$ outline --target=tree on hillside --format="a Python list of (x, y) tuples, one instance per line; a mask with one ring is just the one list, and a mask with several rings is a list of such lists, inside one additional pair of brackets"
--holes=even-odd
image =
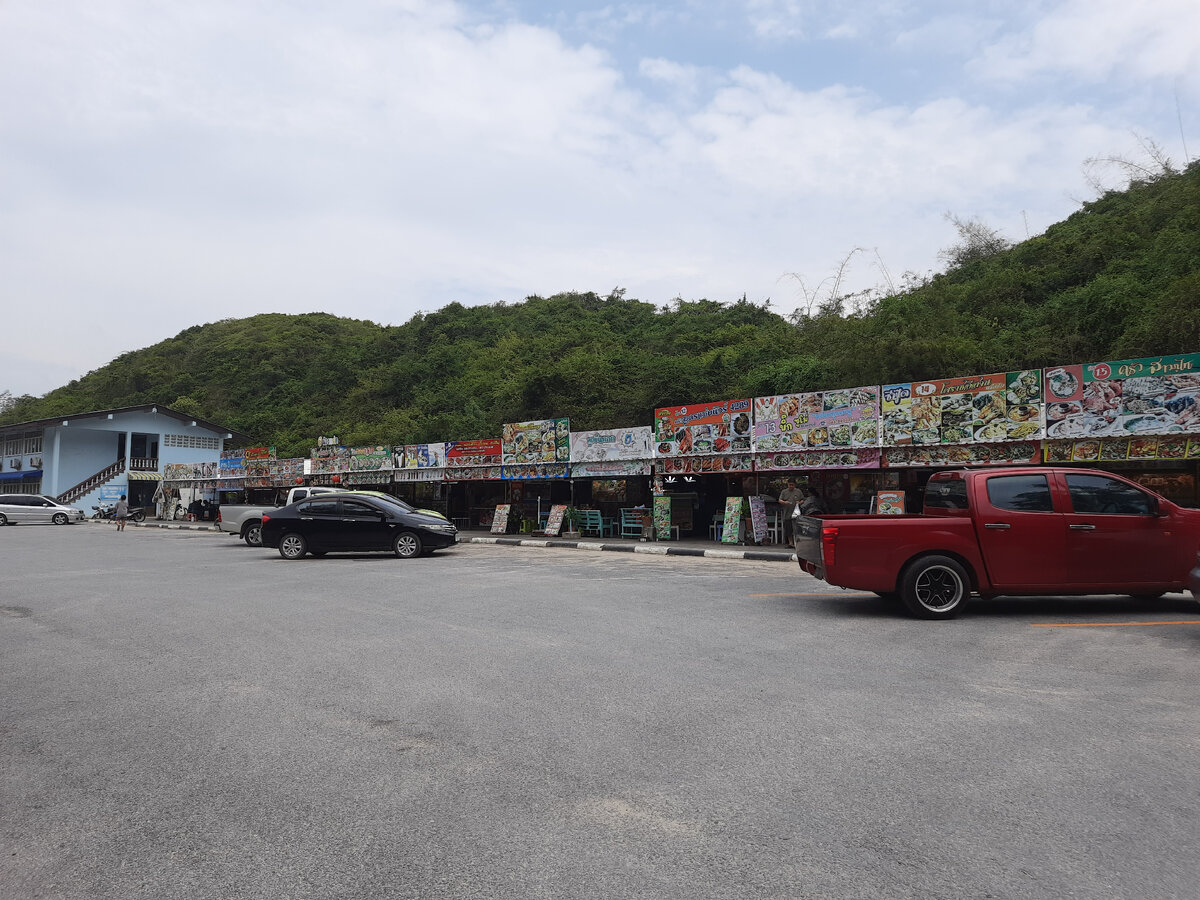
[(996, 230), (976, 218), (963, 219), (947, 211), (945, 218), (953, 224), (959, 236), (959, 242), (938, 252), (938, 257), (951, 269), (957, 269), (974, 262), (993, 257), (1012, 248), (1013, 244)]

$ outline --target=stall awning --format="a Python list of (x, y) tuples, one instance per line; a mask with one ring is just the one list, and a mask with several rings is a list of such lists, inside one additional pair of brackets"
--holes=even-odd
[(28, 477), (31, 475), (36, 478), (41, 478), (41, 472), (39, 471), (35, 473), (15, 472), (8, 472), (0, 473), (0, 482), (17, 481)]
[(132, 481), (162, 481), (162, 475), (157, 472), (133, 471), (127, 471), (128, 479)]

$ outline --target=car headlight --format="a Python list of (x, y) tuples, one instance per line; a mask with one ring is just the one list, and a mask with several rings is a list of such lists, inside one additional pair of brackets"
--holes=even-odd
[(440, 524), (439, 522), (425, 526), (430, 530), (439, 532), (452, 533), (456, 532), (456, 526), (450, 523)]

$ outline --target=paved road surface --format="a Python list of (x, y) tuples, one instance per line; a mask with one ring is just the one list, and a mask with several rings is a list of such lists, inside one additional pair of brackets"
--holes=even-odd
[(7, 898), (467, 898), (1196, 897), (1200, 830), (1200, 608), (1184, 595), (1143, 606), (1121, 599), (980, 602), (954, 622), (916, 622), (872, 597), (830, 589), (787, 564), (472, 545), (406, 563), (380, 555), (287, 562), (222, 535), (97, 526), (0, 529), (0, 896)]

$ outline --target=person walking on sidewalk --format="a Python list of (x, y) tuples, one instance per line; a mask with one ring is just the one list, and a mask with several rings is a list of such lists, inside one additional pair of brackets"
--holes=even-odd
[(783, 518), (783, 528), (785, 543), (790, 547), (794, 546), (793, 524), (792, 517), (797, 504), (804, 499), (804, 493), (796, 487), (796, 479), (788, 479), (787, 486), (779, 495), (780, 511)]
[(124, 531), (127, 518), (129, 514), (129, 506), (126, 497), (126, 495), (122, 494), (114, 507), (114, 517), (116, 521), (117, 531)]

